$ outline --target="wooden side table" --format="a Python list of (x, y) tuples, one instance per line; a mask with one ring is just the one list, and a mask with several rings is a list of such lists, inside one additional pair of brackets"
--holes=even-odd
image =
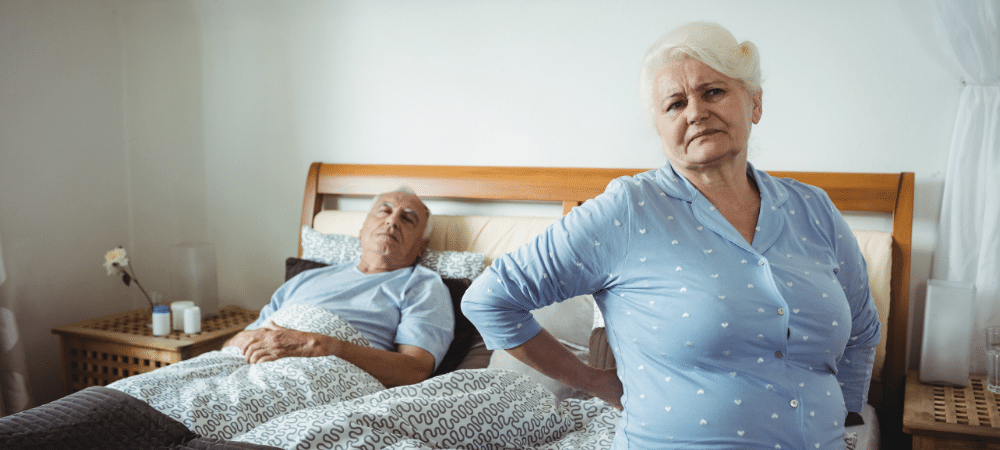
[(904, 407), (903, 431), (913, 436), (912, 450), (935, 450), (1000, 449), (1000, 395), (986, 391), (984, 375), (970, 375), (969, 384), (964, 388), (923, 384), (919, 382), (919, 373), (911, 370), (907, 376)]
[(258, 317), (259, 312), (229, 305), (220, 308), (219, 314), (202, 320), (202, 332), (197, 334), (185, 334), (179, 331), (173, 331), (167, 336), (152, 336), (150, 308), (143, 308), (82, 321), (51, 329), (53, 333), (59, 335), (62, 357), (64, 391), (67, 395), (91, 386), (104, 386), (112, 382), (184, 360), (212, 350), (220, 349), (225, 341), (244, 328)]

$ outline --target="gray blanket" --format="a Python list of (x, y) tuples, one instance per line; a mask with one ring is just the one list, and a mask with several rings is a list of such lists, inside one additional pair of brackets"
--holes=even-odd
[(154, 448), (206, 450), (269, 449), (273, 447), (201, 437), (190, 431), (186, 426), (151, 407), (146, 403), (117, 390), (101, 387), (91, 387), (38, 407), (12, 415), (0, 418), (0, 449), (150, 449)]

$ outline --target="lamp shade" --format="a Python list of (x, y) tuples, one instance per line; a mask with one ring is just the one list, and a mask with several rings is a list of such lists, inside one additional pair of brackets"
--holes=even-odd
[(973, 306), (976, 290), (974, 284), (968, 283), (937, 280), (929, 280), (927, 288), (919, 381), (930, 384), (941, 384), (966, 387), (969, 377), (971, 340), (974, 326)]
[(200, 308), (202, 319), (217, 315), (219, 309), (215, 250), (213, 244), (200, 242), (179, 243), (172, 247), (173, 266), (172, 271), (172, 285), (174, 298), (178, 300), (190, 300)]

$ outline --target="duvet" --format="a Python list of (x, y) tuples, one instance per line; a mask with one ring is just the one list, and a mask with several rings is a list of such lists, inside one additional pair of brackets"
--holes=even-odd
[[(387, 389), (374, 378), (352, 364), (336, 357), (290, 358), (259, 364), (248, 364), (236, 348), (229, 347), (147, 373), (120, 380), (106, 387), (93, 387), (48, 404), (0, 419), (0, 448), (150, 448), (234, 450), (239, 449), (456, 449), (603, 450), (611, 447), (620, 413), (599, 399), (560, 399), (526, 374), (498, 369), (458, 370), (415, 385)], [(368, 342), (339, 316), (317, 308), (299, 307), (276, 312), (274, 323), (291, 328), (324, 333), (365, 346)], [(845, 433), (847, 449), (855, 449), (857, 433)]]
[[(435, 377), (420, 384), (387, 389), (374, 378), (352, 364), (334, 356), (315, 358), (285, 358), (267, 363), (247, 364), (236, 348), (230, 347), (147, 373), (121, 380), (107, 386), (141, 400), (205, 438), (285, 448), (382, 449), (609, 449), (620, 413), (600, 399), (558, 401), (555, 395), (525, 375), (509, 371), (491, 369), (463, 370)], [(321, 332), (363, 345), (368, 344), (351, 326), (329, 311), (306, 307), (279, 311), (273, 319), (278, 325), (305, 331)]]

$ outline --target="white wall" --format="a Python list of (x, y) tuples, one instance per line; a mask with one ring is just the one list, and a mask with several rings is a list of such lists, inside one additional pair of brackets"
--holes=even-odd
[[(23, 2), (2, 0), (4, 62), (8, 46), (27, 59), (49, 58), (3, 73), (0, 227), (10, 278), (4, 288), (5, 301), (23, 304), (43, 296), (48, 303), (18, 317), (38, 348), (56, 344), (48, 329), (66, 320), (43, 318), (44, 313), (78, 306), (82, 286), (106, 304), (109, 290), (130, 307), (142, 305), (95, 270), (102, 252), (127, 235), (134, 262), (143, 269), (145, 285), (169, 293), (169, 246), (183, 240), (208, 240), (216, 244), (222, 302), (259, 308), (282, 280), (284, 257), (294, 255), (304, 177), (309, 162), (612, 167), (657, 167), (665, 162), (654, 134), (640, 118), (636, 81), (640, 58), (653, 39), (684, 21), (713, 19), (761, 47), (765, 74), (763, 119), (753, 132), (751, 161), (765, 170), (916, 171), (917, 187), (912, 313), (922, 318), (923, 289), (929, 270), (947, 152), (960, 85), (939, 51), (926, 3), (903, 0), (771, 1), (420, 1), (149, 1)], [(99, 232), (53, 219), (52, 208), (83, 213), (90, 210), (71, 201), (53, 202), (58, 193), (35, 178), (52, 176), (46, 153), (70, 166), (95, 170), (55, 172), (86, 188), (73, 193), (108, 210)], [(41, 291), (15, 270), (30, 248), (56, 253), (55, 236), (72, 234), (73, 245), (59, 247), (61, 261), (80, 260)], [(98, 143), (73, 148), (75, 158), (51, 141), (75, 142), (78, 134), (59, 125), (69, 116), (81, 123), (102, 122), (91, 131)], [(82, 96), (117, 106), (95, 117), (80, 117), (87, 109), (58, 107), (64, 96)], [(46, 357), (33, 384), (40, 400), (51, 399), (58, 386), (42, 372), (58, 372), (54, 357)], [(64, 66), (78, 72), (116, 72), (78, 87), (51, 72)], [(106, 38), (94, 31), (81, 39), (65, 21), (77, 15), (110, 29)], [(10, 37), (8, 26), (37, 16), (26, 41)], [(124, 180), (103, 180), (108, 167), (128, 170)], [(52, 263), (49, 258), (33, 256), (37, 268)], [(29, 91), (53, 104), (43, 109)], [(7, 89), (18, 94), (17, 103), (7, 102)]]
[(62, 391), (58, 341), (50, 330), (54, 326), (104, 314), (122, 306), (136, 307), (122, 286), (104, 275), (103, 253), (117, 245), (129, 245), (129, 157), (123, 143), (121, 41), (116, 10), (111, 3), (99, 1), (65, 2), (1, 1), (0, 6), (0, 233), (8, 278), (0, 288), (0, 303), (15, 313), (26, 358), (31, 389), (35, 402), (56, 399)]

